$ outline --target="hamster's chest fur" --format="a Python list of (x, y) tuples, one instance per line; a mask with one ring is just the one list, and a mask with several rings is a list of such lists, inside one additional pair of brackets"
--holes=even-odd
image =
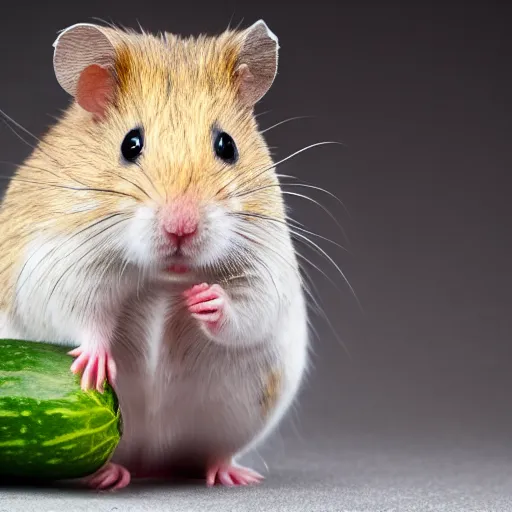
[(117, 388), (124, 420), (123, 437), (114, 458), (134, 472), (151, 472), (162, 466), (180, 465), (182, 461), (201, 466), (210, 459), (230, 457), (250, 443), (267, 424), (287, 392), (287, 372), (283, 356), (275, 343), (242, 348), (225, 347), (209, 341), (193, 323), (174, 306), (172, 299), (163, 294), (157, 293), (141, 297), (127, 306), (120, 320), (114, 355), (118, 365)]

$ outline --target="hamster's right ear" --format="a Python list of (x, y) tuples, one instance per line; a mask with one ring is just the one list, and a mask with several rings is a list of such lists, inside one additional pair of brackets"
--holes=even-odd
[(54, 55), (53, 60), (55, 75), (62, 88), (72, 96), (82, 108), (100, 118), (104, 117), (107, 108), (114, 98), (115, 88), (115, 81), (114, 76), (116, 52), (113, 44), (101, 27), (91, 24), (80, 23), (69, 27), (61, 32), (54, 43)]

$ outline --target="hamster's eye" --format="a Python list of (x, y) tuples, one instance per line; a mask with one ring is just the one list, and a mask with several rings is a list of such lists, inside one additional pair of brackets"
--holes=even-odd
[(143, 137), (140, 129), (137, 128), (130, 131), (125, 137), (121, 145), (121, 151), (123, 158), (130, 162), (135, 161), (140, 154), (143, 148)]
[(219, 132), (216, 136), (214, 143), (214, 149), (216, 156), (227, 163), (235, 163), (238, 158), (238, 152), (234, 141), (231, 136), (224, 132)]

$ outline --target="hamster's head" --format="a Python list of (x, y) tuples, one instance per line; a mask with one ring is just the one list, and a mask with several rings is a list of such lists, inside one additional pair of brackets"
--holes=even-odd
[(254, 106), (270, 88), (277, 72), (278, 40), (262, 20), (244, 30), (228, 31), (214, 37), (183, 38), (167, 33), (158, 36), (80, 23), (62, 31), (55, 43), (54, 66), (58, 82), (75, 100), (60, 124), (58, 134), (59, 144), (87, 150), (70, 152), (66, 175), (78, 176), (86, 188), (89, 221), (114, 215), (118, 217), (115, 232), (115, 243), (126, 261), (148, 270), (179, 272), (202, 267), (223, 268), (252, 257), (258, 246), (269, 244), (268, 233), (275, 229), (285, 235), (285, 213), (281, 192), (269, 151), (255, 121)]

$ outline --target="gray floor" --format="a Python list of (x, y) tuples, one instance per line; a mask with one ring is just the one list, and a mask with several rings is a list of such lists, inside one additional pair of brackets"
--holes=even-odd
[(103, 495), (66, 488), (41, 489), (3, 488), (0, 492), (0, 512), (36, 511), (41, 512), (74, 511), (113, 512), (176, 510), (181, 512), (220, 511), (374, 512), (452, 511), (457, 512), (507, 512), (512, 510), (512, 463), (507, 449), (494, 439), (481, 440), (468, 436), (463, 438), (455, 433), (421, 438), (404, 435), (391, 436), (376, 433), (342, 434), (335, 435), (330, 431), (315, 432), (313, 424), (297, 429), (287, 429), (287, 435), (278, 433), (266, 446), (246, 461), (267, 474), (267, 479), (261, 486), (250, 488), (222, 488), (208, 489), (201, 485), (169, 485), (158, 483), (137, 483), (114, 495)]

